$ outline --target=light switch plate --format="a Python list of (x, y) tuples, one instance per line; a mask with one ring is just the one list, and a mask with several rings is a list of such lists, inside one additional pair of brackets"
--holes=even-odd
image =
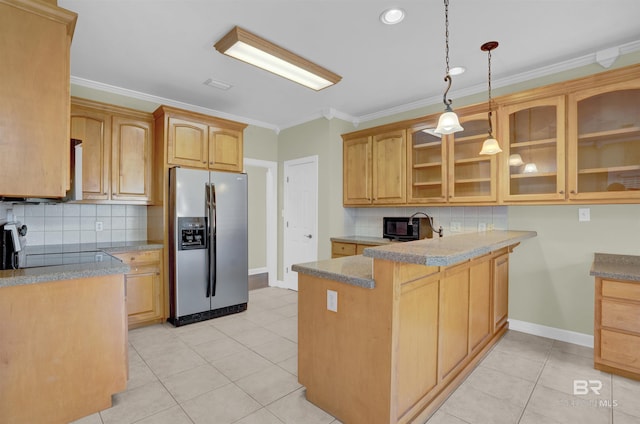
[(335, 291), (331, 290), (327, 290), (327, 309), (330, 311), (337, 312), (338, 306), (338, 293)]
[(579, 208), (578, 213), (579, 211), (579, 222), (586, 222), (590, 221), (590, 208)]

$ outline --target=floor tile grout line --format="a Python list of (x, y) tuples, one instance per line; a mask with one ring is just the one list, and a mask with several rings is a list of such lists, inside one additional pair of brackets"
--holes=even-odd
[(527, 410), (527, 408), (536, 389), (538, 387), (539, 381), (542, 375), (547, 364), (555, 343), (555, 341), (552, 341), (546, 354), (545, 361), (544, 359), (543, 365), (539, 371), (532, 389), (522, 411), (522, 412), (515, 424), (519, 424)]

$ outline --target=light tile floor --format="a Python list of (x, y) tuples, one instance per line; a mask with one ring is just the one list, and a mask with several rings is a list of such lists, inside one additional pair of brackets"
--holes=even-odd
[[(262, 288), (249, 293), (249, 308), (246, 312), (178, 328), (164, 324), (129, 331), (129, 355), (130, 377), (127, 390), (114, 396), (112, 408), (79, 420), (74, 424), (283, 424), (340, 424), (338, 420), (306, 401), (303, 388), (297, 381), (297, 292), (276, 288)], [(583, 424), (640, 424), (640, 382), (593, 370), (592, 349), (517, 332), (509, 331), (465, 381), (429, 420), (427, 424)], [(602, 386), (599, 394), (573, 395), (573, 380), (592, 380), (591, 387)]]

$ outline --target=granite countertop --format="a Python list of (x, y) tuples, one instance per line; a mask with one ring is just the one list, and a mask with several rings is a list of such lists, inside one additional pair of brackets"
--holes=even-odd
[(590, 275), (598, 277), (630, 281), (636, 281), (640, 282), (640, 256), (598, 253), (595, 253), (593, 263), (590, 271)]
[(364, 249), (363, 255), (368, 257), (415, 264), (433, 266), (449, 266), (482, 255), (536, 236), (536, 231), (493, 230), (495, 231), (471, 233), (464, 233), (440, 238), (426, 239), (411, 242), (399, 243), (390, 243), (386, 245)]
[[(135, 241), (133, 242), (94, 243), (29, 246), (25, 248), (27, 255), (42, 255), (44, 265), (46, 263), (46, 255), (65, 255), (65, 265), (41, 266), (30, 268), (23, 268), (15, 270), (0, 270), (0, 288), (4, 287), (80, 278), (86, 278), (98, 276), (125, 273), (129, 271), (130, 267), (108, 254), (136, 250), (151, 250), (160, 249), (164, 246), (159, 242)], [(81, 258), (85, 262), (75, 262)]]
[(379, 237), (363, 236), (344, 236), (340, 237), (333, 237), (329, 239), (333, 242), (353, 243), (365, 245), (371, 245), (376, 246), (391, 243), (389, 239)]
[(360, 255), (344, 257), (320, 261), (310, 262), (302, 264), (293, 264), (292, 270), (298, 272), (317, 277), (330, 279), (341, 282), (366, 288), (374, 288), (375, 284), (373, 277), (373, 259)]
[[(366, 248), (363, 255), (359, 255), (293, 265), (291, 270), (322, 278), (326, 278), (366, 288), (375, 288), (375, 282), (373, 276), (373, 258), (433, 266), (447, 266), (471, 259), (536, 236), (536, 231), (509, 231), (495, 230), (490, 232), (466, 233), (440, 238), (426, 239), (410, 242), (389, 242), (381, 246)], [(336, 238), (331, 240), (348, 240), (352, 237)]]

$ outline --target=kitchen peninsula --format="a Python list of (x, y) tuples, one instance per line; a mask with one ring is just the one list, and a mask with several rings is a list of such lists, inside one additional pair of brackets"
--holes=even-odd
[(366, 248), (362, 255), (294, 265), (293, 270), (299, 272), (298, 365), (299, 382), (305, 386), (307, 399), (346, 423), (403, 423), (424, 421), (465, 378), (488, 350), (508, 329), (508, 256), (521, 241), (536, 236), (535, 231), (489, 231)]

